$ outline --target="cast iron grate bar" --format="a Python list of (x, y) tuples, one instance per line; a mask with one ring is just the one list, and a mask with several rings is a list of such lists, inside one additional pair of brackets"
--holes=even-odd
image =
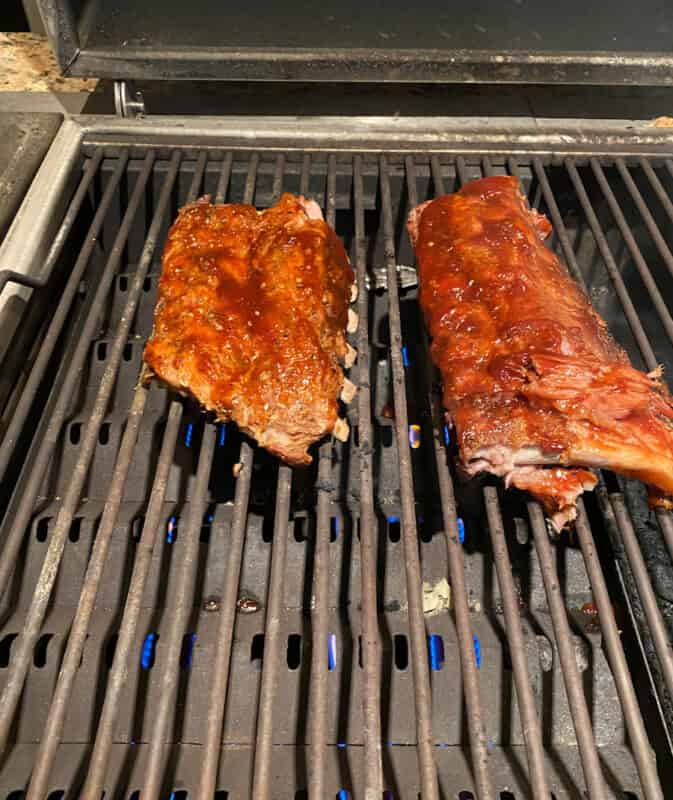
[(62, 665), (32, 773), (27, 796), (31, 800), (48, 796), (48, 781), (60, 741), (78, 667), (82, 658), (84, 646), (118, 513), (127, 476), (130, 468), (147, 399), (147, 388), (139, 387), (135, 394), (121, 444), (108, 496), (101, 519), (97, 537), (88, 565), (79, 602), (70, 632)]
[(193, 606), (197, 574), (200, 534), (207, 505), (208, 482), (210, 477), (216, 440), (216, 426), (207, 423), (204, 428), (194, 491), (190, 504), (190, 510), (186, 528), (181, 533), (185, 542), (178, 574), (176, 592), (177, 600), (169, 628), (167, 647), (162, 659), (163, 668), (160, 681), (160, 700), (157, 710), (157, 715), (151, 738), (147, 769), (147, 776), (143, 796), (157, 799), (160, 795), (168, 754), (167, 739), (176, 705), (182, 645)]
[(619, 696), (624, 712), (631, 742), (638, 768), (640, 778), (647, 800), (659, 800), (663, 795), (649, 741), (636, 696), (635, 688), (630, 676), (614, 613), (601, 567), (598, 558), (584, 504), (581, 500), (578, 506), (578, 517), (575, 525), (592, 589), (604, 638), (605, 645)]
[(529, 514), (536, 549), (540, 563), (545, 590), (550, 611), (567, 695), (569, 702), (585, 779), (590, 799), (606, 800), (607, 792), (591, 724), (590, 716), (582, 686), (582, 681), (578, 667), (572, 636), (558, 580), (551, 546), (543, 513), (538, 503), (528, 503)]
[[(119, 332), (99, 392), (99, 397), (83, 441), (90, 443), (83, 448), (54, 532), (22, 637), (22, 648), (17, 655), (3, 694), (4, 724), (8, 727), (12, 722), (31, 652), (39, 631), (56, 575), (64, 544), (90, 461), (92, 445), (96, 438), (110, 395), (121, 356), (121, 350), (128, 334), (128, 326), (121, 325)], [(31, 790), (33, 795), (41, 796), (40, 786), (46, 782), (50, 765), (53, 761), (72, 684), (73, 665), (79, 662), (86, 630), (120, 499), (123, 486), (145, 400), (143, 389), (137, 391), (119, 460), (121, 466), (112, 485), (96, 548), (93, 552), (78, 612), (68, 644), (63, 670), (54, 698), (41, 751), (36, 762)], [(98, 291), (89, 316), (93, 326), (105, 298), (106, 289), (119, 262), (131, 221), (141, 198), (154, 161), (153, 153), (148, 154), (106, 267), (105, 282)], [(126, 163), (126, 157), (122, 157), (105, 194), (100, 209), (106, 209)], [(137, 295), (132, 292), (129, 301), (131, 318)], [(147, 257), (145, 268), (150, 264)]]
[[(642, 196), (623, 158), (617, 158), (615, 163), (618, 171), (622, 179), (633, 202), (638, 210), (667, 270), (673, 277), (673, 255), (670, 250)], [(591, 159), (593, 166), (597, 159)]]
[[(240, 445), (239, 460), (240, 467), (236, 481), (231, 533), (230, 549), (222, 599), (220, 605), (220, 617), (213, 673), (213, 679), (207, 716), (205, 749), (198, 791), (198, 797), (212, 798), (217, 784), (225, 710), (228, 694), (232, 647), (237, 599), (243, 554), (253, 463), (253, 449), (244, 439)], [(215, 203), (225, 202), (231, 177), (233, 154), (229, 151), (224, 157), (219, 179)], [(256, 178), (257, 159), (252, 159), (249, 166), (245, 187), (244, 202), (252, 202)]]
[[(673, 677), (673, 665), (664, 624), (654, 596), (650, 580), (620, 493), (614, 493), (611, 498), (614, 509), (614, 518), (620, 531), (630, 565), (636, 576), (636, 581), (646, 615), (655, 640), (655, 645), (666, 685), (670, 696)], [(623, 281), (620, 276), (607, 242), (575, 165), (572, 161), (567, 161), (566, 166), (580, 202), (586, 214), (589, 225), (603, 257), (603, 262), (613, 282), (648, 369), (656, 369), (657, 363), (650, 344), (643, 330)], [(551, 214), (553, 224), (562, 246), (566, 262), (575, 276), (582, 276), (543, 166), (539, 159), (534, 159), (534, 167)], [(638, 722), (628, 709), (630, 705), (621, 697), (627, 714), (627, 723), (635, 729), (632, 734), (638, 750), (637, 757), (642, 778), (648, 770), (649, 752), (644, 752), (639, 744), (641, 737), (635, 732)], [(657, 516), (669, 550), (673, 553), (673, 526), (670, 513), (658, 511)], [(585, 524), (586, 517), (581, 513), (577, 531), (586, 560), (590, 551), (589, 529)], [(618, 681), (617, 685), (621, 695), (628, 690), (618, 677), (620, 670), (613, 662), (612, 666)], [(612, 621), (606, 610), (602, 615), (598, 606), (602, 624), (612, 628)], [(645, 785), (648, 792), (654, 792), (650, 774)], [(601, 593), (601, 588), (592, 578), (592, 585), (597, 596)], [(651, 274), (645, 264), (641, 278)], [(599, 180), (602, 189), (612, 194), (609, 184), (605, 187)], [(597, 161), (592, 167), (595, 173), (601, 168)], [(595, 576), (595, 570), (587, 563), (589, 574)], [(615, 660), (619, 657), (615, 652), (610, 658)], [(611, 634), (605, 633), (609, 645)], [(608, 200), (613, 212), (617, 210)]]
[[(5, 749), (11, 726), (20, 697), (30, 660), (48, 605), (66, 540), (92, 458), (100, 427), (114, 384), (117, 370), (129, 329), (118, 332), (116, 349), (112, 355), (98, 394), (96, 405), (85, 432), (79, 458), (57, 519), (20, 641), (17, 655), (0, 698), (0, 705), (4, 711), (0, 718), (0, 751)], [(34, 503), (52, 451), (56, 444), (78, 373), (89, 349), (89, 341), (120, 257), (134, 209), (130, 206), (127, 218), (121, 227), (85, 325), (88, 336), (81, 339), (66, 378), (66, 385), (52, 414), (50, 423), (51, 435), (43, 439), (39, 452), (42, 458), (30, 479), (30, 489), (25, 490), (11, 528), (2, 558), (4, 580), (1, 586), (6, 589), (13, 565), (8, 559), (16, 557), (31, 511), (27, 503)], [(101, 207), (107, 209), (125, 169), (127, 158), (120, 158), (112, 180), (106, 190)], [(153, 156), (147, 156), (147, 166), (151, 166)]]
[[(58, 230), (53, 239), (43, 267), (38, 276), (29, 275), (11, 270), (1, 270), (0, 275), (0, 294), (7, 283), (14, 283), (33, 288), (43, 288), (49, 280), (52, 271), (60, 256), (94, 178), (99, 174), (99, 170), (103, 156), (103, 151), (102, 147), (97, 147), (91, 157), (86, 160), (78, 187), (71, 201)], [(63, 297), (68, 293), (64, 288)]]
[(226, 202), (228, 188), (231, 176), (231, 172), (233, 157), (232, 152), (228, 152), (224, 155), (217, 186), (216, 194), (214, 200), (215, 204), (221, 204)]
[(526, 662), (525, 649), (518, 604), (518, 599), (512, 576), (512, 566), (509, 555), (502, 516), (499, 506), (497, 492), (492, 486), (484, 489), (484, 496), (493, 553), (506, 623), (506, 632), (509, 643), (523, 732), (526, 744), (532, 793), (535, 800), (546, 800), (551, 794), (546, 772), (542, 733), (535, 705), (535, 700)]
[[(625, 714), (643, 787), (647, 797), (662, 797), (661, 789), (638, 707), (619, 639), (612, 607), (604, 603), (606, 587), (596, 560), (592, 538), (581, 501), (577, 526), (586, 565), (599, 608), (599, 615), (606, 639), (606, 646)], [(554, 627), (563, 662), (563, 675), (566, 682), (590, 796), (604, 797), (606, 792), (578, 670), (571, 653), (570, 630), (561, 612), (562, 602), (556, 593), (550, 547), (542, 523), (542, 511), (534, 504), (529, 505), (538, 553), (543, 566), (543, 577), (554, 619)], [(652, 591), (646, 567), (621, 495), (615, 492), (611, 498), (631, 567), (636, 574), (637, 583), (665, 676), (670, 653), (663, 621)], [(651, 370), (657, 365), (654, 355), (592, 207), (574, 163), (567, 159), (566, 166), (605, 262), (646, 363)], [(664, 305), (657, 305), (656, 298), (661, 299), (650, 272), (636, 245), (630, 234), (607, 181), (601, 179), (603, 173), (598, 159), (591, 159), (591, 165), (649, 293), (664, 327), (668, 313)], [(574, 272), (584, 284), (544, 169), (539, 159), (534, 159), (534, 167), (565, 254)], [(443, 191), (442, 169), (438, 157), (431, 157), (431, 173), (436, 193)], [(493, 530), (498, 530), (497, 497), (487, 491), (486, 502)], [(455, 161), (456, 174), (461, 184), (469, 179), (463, 157), (458, 156)], [(665, 535), (672, 529), (670, 514), (660, 511), (658, 515)], [(494, 174), (490, 159), (481, 160), (484, 175)], [(511, 172), (520, 178), (516, 162), (512, 157), (508, 163)], [(544, 795), (548, 789), (537, 783), (536, 791)], [(620, 173), (625, 176), (626, 168), (621, 161)], [(518, 692), (522, 696), (526, 692), (523, 686)]]
[(578, 198), (585, 213), (603, 260), (634, 336), (648, 369), (655, 369), (657, 365), (657, 360), (638, 314), (608, 243), (601, 229), (599, 222), (574, 161), (569, 158), (566, 162), (566, 168)]
[[(638, 590), (652, 635), (669, 697), (673, 697), (673, 660), (664, 621), (657, 605), (654, 593), (628, 512), (619, 493), (612, 493), (610, 497), (614, 510), (615, 518), (631, 569), (636, 576)], [(645, 363), (648, 370), (655, 370), (659, 364), (620, 273), (596, 214), (573, 159), (566, 159), (565, 165), (609, 274)], [(665, 521), (664, 533), (670, 531), (670, 514), (660, 511), (657, 516)]]
[[(482, 706), (475, 658), (474, 641), (464, 576), (464, 563), (461, 543), (458, 536), (458, 523), (453, 483), (447, 467), (445, 447), (442, 443), (439, 403), (430, 390), (430, 402), (433, 424), (433, 438), (444, 529), (447, 545), (454, 612), (460, 648), (460, 659), (467, 714), (471, 758), (476, 780), (479, 798), (490, 798), (494, 792), (489, 770), (486, 737), (483, 724)], [(410, 207), (418, 205), (415, 170), (412, 158), (406, 160), (407, 181)], [(434, 190), (436, 197), (444, 193), (444, 184), (438, 159), (433, 162), (433, 176)], [(424, 350), (424, 362), (427, 369), (426, 384), (430, 388), (433, 384), (430, 374), (429, 349), (426, 342)], [(456, 161), (456, 168), (461, 184), (467, 179), (463, 159)]]
[[(607, 600), (607, 592), (602, 572), (597, 562), (593, 539), (581, 500), (576, 528), (598, 609), (609, 658), (624, 711), (643, 786), (647, 797), (661, 797), (661, 790), (652, 761), (651, 753), (636, 700), (633, 684), (629, 677), (611, 604)], [(620, 493), (613, 493), (611, 497), (617, 523), (631, 568), (634, 572), (643, 605), (654, 640), (667, 688), (670, 695), (673, 663), (663, 620), (655, 600), (648, 574)], [(629, 296), (576, 166), (571, 160), (566, 160), (566, 166), (610, 276), (613, 280), (625, 314), (630, 323), (648, 369), (656, 369), (657, 362)], [(592, 157), (590, 164), (649, 295), (659, 314), (660, 321), (668, 334), (667, 322), (670, 318), (665, 306), (662, 311), (658, 302), (661, 298), (650, 271), (628, 227), (625, 219), (599, 161)], [(563, 244), (565, 257), (574, 264), (575, 271), (579, 271), (543, 167), (536, 158), (535, 167), (548, 203), (553, 203), (552, 214), (555, 228)], [(658, 518), (665, 535), (671, 528), (670, 514), (658, 512)], [(626, 183), (631, 179), (622, 160), (617, 159), (617, 167)]]
[(654, 640), (656, 651), (660, 664), (669, 696), (673, 697), (673, 655), (670, 642), (662, 615), (657, 603), (653, 587), (636, 536), (632, 521), (625, 505), (623, 495), (615, 492), (610, 494), (610, 498), (624, 548), (626, 552), (630, 567), (634, 573), (640, 597), (650, 630)]
[(83, 790), (84, 797), (98, 797), (102, 796), (120, 705), (120, 698), (129, 666), (129, 659), (135, 644), (141, 605), (158, 530), (163, 516), (163, 505), (168, 479), (182, 420), (183, 408), (181, 402), (173, 401), (170, 406), (168, 418), (152, 489), (151, 497), (134, 560), (134, 565), (113, 660), (88, 771)]
[[(633, 684), (628, 674), (624, 657), (611, 604), (607, 600), (607, 592), (603, 576), (597, 561), (593, 539), (581, 500), (576, 527), (606, 643), (606, 647), (625, 715), (643, 787), (647, 797), (661, 797), (661, 790), (635, 696)], [(566, 166), (608, 272), (613, 281), (624, 311), (635, 335), (648, 368), (652, 369), (657, 365), (653, 352), (631, 302), (627, 291), (576, 167), (569, 159)], [(663, 622), (652, 593), (650, 581), (629, 521), (618, 513), (617, 521), (633, 570), (639, 569), (637, 584), (646, 597), (641, 596), (655, 640), (667, 686), (670, 693), (670, 649), (663, 646), (666, 638)], [(652, 280), (651, 273), (641, 256), (638, 262), (639, 250), (629, 231), (620, 208), (598, 160), (591, 159), (591, 166), (621, 232), (653, 301), (654, 297), (648, 284)], [(568, 265), (575, 276), (581, 276), (575, 255), (544, 169), (539, 159), (534, 159), (534, 167)], [(662, 511), (658, 515), (665, 533), (671, 516)], [(613, 497), (613, 504), (622, 502), (620, 494)], [(665, 318), (660, 312), (660, 320), (665, 327)]]
[(664, 537), (669, 554), (673, 560), (673, 518), (670, 513), (663, 509), (656, 508), (656, 515)]
[[(14, 453), (18, 437), (25, 424), (30, 409), (77, 292), (81, 280), (88, 265), (91, 254), (106, 213), (106, 204), (102, 202), (90, 226), (85, 243), (73, 268), (61, 295), (57, 309), (50, 323), (42, 344), (9, 425), (3, 436), (0, 451), (0, 482), (4, 479), (7, 467)], [(80, 182), (53, 242), (46, 260), (38, 283), (45, 285), (53, 269), (61, 254), (94, 178), (98, 174), (103, 155), (102, 148), (97, 148), (92, 158), (87, 161)]]
[[(298, 174), (300, 192), (308, 196), (311, 177), (323, 180), (326, 221), (335, 226), (337, 208), (350, 208), (353, 228), (353, 258), (359, 289), (357, 425), (360, 443), (352, 444), (360, 480), (357, 515), (361, 576), (362, 784), (366, 797), (386, 797), (382, 763), (381, 644), (377, 606), (377, 528), (374, 497), (374, 439), (370, 382), (370, 295), (365, 291), (372, 208), (379, 210), (384, 262), (388, 273), (388, 312), (409, 623), (411, 679), (416, 713), (419, 787), (424, 799), (440, 796), (434, 746), (425, 618), (421, 602), (422, 580), (405, 384), (404, 323), (397, 274), (395, 216), (399, 211), (393, 189), (406, 181), (408, 206), (418, 203), (418, 179), (428, 180), (428, 195), (441, 193), (448, 175), (458, 186), (478, 175), (505, 171), (498, 157), (406, 158), (402, 170), (384, 155), (375, 162), (360, 154), (347, 161), (330, 154), (317, 159), (302, 153), (299, 164), (287, 154), (250, 154), (243, 162), (231, 152), (220, 153), (217, 179), (212, 176), (213, 154), (197, 152), (187, 202), (216, 183), (215, 202), (234, 197), (234, 182), (246, 168), (243, 201), (269, 196), (273, 202)], [(159, 197), (101, 379), (50, 537), (45, 558), (9, 667), (0, 701), (0, 744), (7, 747), (36, 642), (42, 630), (71, 527), (93, 459), (94, 446), (106, 418), (143, 285), (160, 248), (160, 235), (169, 217), (183, 156), (177, 149), (166, 163), (150, 149), (136, 166), (137, 178), (62, 383), (51, 392), (55, 399), (45, 438), (36, 437), (4, 522), (6, 541), (0, 560), (0, 575), (6, 587), (39, 497), (40, 486), (67, 417), (71, 397), (125, 251), (133, 219), (152, 179), (160, 185)], [(176, 597), (162, 642), (158, 699), (144, 762), (141, 795), (158, 798), (174, 775), (168, 759), (180, 674), (181, 647), (198, 594), (199, 533), (207, 506), (218, 428), (207, 420), (194, 440), (200, 447), (185, 526), (180, 527), (181, 556), (175, 567)], [(150, 392), (140, 385), (132, 396), (101, 517), (30, 778), (28, 799), (47, 796), (79, 667)], [(87, 797), (107, 792), (121, 696), (139, 635), (141, 606), (166, 506), (167, 488), (184, 415), (183, 401), (171, 400), (141, 536), (135, 548), (132, 574), (83, 791)], [(307, 786), (310, 798), (333, 794), (329, 719), (327, 654), (331, 573), (330, 518), (339, 486), (332, 486), (332, 463), (343, 447), (327, 440), (318, 450), (316, 497), (317, 521), (312, 569), (310, 670), (306, 775), (296, 774), (297, 790)], [(196, 797), (211, 798), (229, 779), (220, 769), (225, 714), (231, 693), (232, 653), (253, 467), (253, 449), (243, 440), (237, 468), (227, 554), (208, 697)], [(477, 669), (454, 490), (442, 439), (438, 400), (427, 377), (433, 421), (432, 443), (452, 589), (474, 789), (480, 800), (495, 796), (483, 717), (481, 675)], [(583, 175), (593, 176), (668, 339), (673, 340), (673, 320), (644, 245), (633, 236), (606, 162), (596, 156), (580, 167), (570, 158), (563, 165), (648, 370), (656, 368), (655, 350), (619, 264)], [(278, 471), (265, 622), (261, 680), (257, 702), (252, 788), (255, 799), (273, 796), (277, 690), (279, 685), (293, 473), (281, 464)], [(554, 789), (523, 650), (522, 629), (498, 492), (490, 488), (484, 494), (493, 561), (496, 569), (529, 768), (528, 782), (531, 796), (547, 798)], [(540, 507), (530, 503), (529, 514), (589, 797), (608, 797), (596, 732), (593, 728), (545, 522)], [(580, 503), (576, 530), (645, 799), (658, 800), (663, 794), (584, 504)], [(10, 424), (9, 444), (20, 434), (92, 253), (93, 243), (114, 207), (114, 195), (130, 165), (130, 152), (118, 150), (83, 247), (55, 312), (38, 357)], [(623, 494), (611, 491), (601, 511), (619, 533), (638, 590), (667, 690), (673, 697), (673, 662), (667, 630)], [(543, 160), (525, 160), (535, 179), (538, 203), (544, 201), (569, 270), (581, 280), (581, 271)], [(627, 162), (616, 158), (612, 163), (668, 270), (673, 258)], [(98, 148), (86, 166), (51, 251), (61, 248), (104, 156)], [(669, 218), (673, 207), (661, 180), (647, 159), (638, 164)], [(673, 541), (671, 514), (658, 511), (657, 518), (669, 549)], [(336, 177), (344, 172), (353, 182), (344, 207)], [(513, 156), (504, 160), (507, 171), (521, 178), (522, 168)], [(430, 367), (424, 341), (421, 348), (426, 370)], [(380, 188), (372, 201), (371, 182)]]
[(662, 325), (672, 343), (673, 341), (673, 321), (663, 298), (639, 248), (612, 189), (598, 160), (593, 157), (590, 161), (593, 172), (606, 199), (619, 228), (621, 234), (630, 252), (637, 269), (654, 307), (657, 311)]
[[(158, 798), (163, 787), (162, 783), (168, 752), (166, 743), (176, 704), (182, 643), (186, 634), (195, 594), (197, 575), (200, 535), (208, 501), (208, 485), (212, 467), (217, 432), (214, 424), (204, 424), (194, 490), (190, 502), (186, 528), (180, 534), (185, 542), (177, 576), (176, 601), (170, 622), (160, 681), (160, 697), (151, 738), (143, 797)], [(198, 196), (206, 164), (206, 152), (201, 152), (195, 166), (195, 171), (186, 202), (193, 202)]]
[(232, 644), (236, 605), (246, 527), (248, 502), (252, 472), (253, 452), (250, 445), (243, 441), (239, 456), (240, 469), (237, 479), (231, 528), (230, 551), (225, 578), (224, 590), (220, 606), (220, 623), (218, 627), (217, 647), (213, 669), (213, 680), (206, 724), (206, 738), (198, 797), (208, 798), (213, 796), (217, 784), (225, 706), (228, 694)]
[[(327, 668), (329, 589), (330, 545), (330, 505), (333, 492), (331, 481), (332, 455), (333, 441), (326, 441), (320, 446), (318, 459), (317, 520), (313, 567), (313, 590), (311, 602), (312, 643), (311, 647), (310, 698), (311, 717), (310, 732), (310, 758), (309, 791), (311, 797), (325, 797), (325, 763), (327, 739), (327, 684), (328, 672)], [(325, 219), (331, 227), (336, 227), (336, 155), (329, 154), (325, 203)], [(308, 168), (302, 175), (308, 175)]]
[[(292, 470), (287, 466), (280, 463), (278, 471), (269, 582), (267, 591), (263, 662), (257, 714), (256, 744), (254, 757), (253, 796), (264, 800), (270, 796), (273, 725), (273, 711), (278, 675), (280, 648), (280, 620), (283, 603), (285, 562), (290, 509), (290, 500), (292, 480)], [(244, 196), (244, 203), (254, 203), (254, 189), (260, 155), (256, 153), (251, 158)]]
[[(98, 316), (117, 265), (116, 260), (111, 257), (103, 274), (74, 355), (68, 368), (57, 400), (51, 412), (47, 429), (32, 459), (31, 469), (24, 486), (22, 475), (10, 502), (10, 506), (2, 524), (2, 537), (5, 543), (0, 560), (0, 592), (5, 592), (14, 569), (24, 533), (31, 517), (43, 478), (59, 437), (72, 393), (89, 349), (89, 343), (96, 325)], [(114, 197), (116, 188), (123, 176), (128, 156), (124, 153), (119, 160), (112, 178), (105, 191), (90, 230), (93, 235), (85, 244), (86, 258), (81, 258), (84, 265), (91, 253), (89, 244), (97, 236)], [(0, 751), (5, 748), (8, 722), (0, 722)], [(120, 239), (126, 235), (120, 230), (119, 235)], [(14, 694), (21, 687), (15, 687)]]
[[(660, 179), (647, 159), (642, 156), (638, 161), (638, 166), (642, 169), (655, 193), (657, 198), (665, 212), (671, 222), (673, 222), (673, 203), (667, 193)], [(667, 162), (667, 166), (670, 173), (670, 162)]]
[[(172, 401), (148, 508), (135, 556), (133, 569), (113, 661), (88, 772), (84, 787), (84, 796), (100, 796), (103, 788), (120, 705), (119, 701), (128, 669), (128, 661), (135, 641), (141, 604), (143, 598), (153, 551), (161, 519), (169, 472), (179, 432), (184, 407), (180, 402)], [(176, 150), (172, 156), (145, 244), (139, 266), (130, 291), (120, 331), (126, 326), (125, 340), (134, 315), (139, 295), (157, 245), (158, 236), (167, 213), (180, 163), (180, 153)]]
[(259, 697), (252, 796), (261, 800), (271, 797), (273, 714), (273, 706), (277, 699), (276, 692), (281, 644), (280, 634), (281, 614), (284, 588), (284, 576), (292, 478), (292, 471), (287, 465), (280, 465), (278, 471), (271, 558), (271, 569), (267, 594), (262, 675)]
[[(544, 167), (539, 158), (534, 158), (533, 163), (533, 169), (540, 186), (553, 223), (553, 229), (561, 244), (565, 265), (572, 276), (586, 291), (587, 287), (582, 273), (576, 260), (574, 250), (561, 215)], [(520, 178), (515, 160), (511, 158), (509, 163), (512, 174)]]
[[(535, 545), (541, 567), (542, 575), (561, 664), (563, 677), (579, 749), (586, 784), (591, 798), (607, 798), (607, 792), (594, 737), (587, 703), (582, 689), (581, 678), (575, 656), (571, 630), (567, 618), (554, 567), (552, 550), (550, 545), (542, 511), (536, 503), (529, 503), (529, 512)], [(626, 303), (630, 303), (625, 285), (621, 281), (616, 264), (612, 261), (610, 273)], [(645, 337), (634, 309), (635, 330), (640, 330)], [(570, 174), (577, 191), (578, 185), (574, 181), (575, 174)], [(578, 182), (582, 180), (576, 172)], [(601, 250), (602, 254), (605, 259), (605, 251)], [(583, 191), (583, 186), (578, 187)]]
[(377, 608), (377, 526), (374, 504), (372, 455), (373, 449), (372, 405), (370, 379), (369, 297), (365, 289), (367, 273), (362, 155), (355, 155), (353, 162), (353, 199), (355, 243), (355, 264), (359, 291), (358, 302), (359, 325), (358, 330), (358, 411), (359, 447), (360, 503), (359, 527), (361, 562), (361, 587), (362, 653), (364, 677), (363, 698), (365, 778), (365, 797), (381, 797), (383, 788), (382, 774), (380, 654)]
[(399, 464), (403, 535), (413, 676), (421, 793), (426, 800), (439, 800), (436, 770), (432, 752), (432, 731), (430, 687), (426, 655), (426, 639), (422, 600), (422, 581), (419, 557), (412, 470), (408, 437), (409, 427), (402, 347), (402, 332), (397, 280), (396, 257), (390, 183), (386, 155), (381, 155), (379, 164), (381, 200), (386, 264), (388, 275), (388, 299), (394, 411)]

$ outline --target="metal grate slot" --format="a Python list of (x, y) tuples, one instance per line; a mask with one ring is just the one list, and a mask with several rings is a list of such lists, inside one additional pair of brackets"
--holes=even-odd
[[(640, 485), (605, 473), (598, 490), (581, 504), (574, 533), (551, 539), (540, 507), (488, 480), (465, 484), (453, 474), (454, 442), (446, 429), (411, 270), (414, 258), (403, 224), (411, 206), (487, 174), (516, 174), (535, 204), (554, 224), (553, 247), (587, 291), (633, 359), (647, 369), (673, 362), (673, 235), (673, 163), (666, 158), (521, 153), (468, 154), (217, 149), (134, 142), (104, 147), (93, 138), (82, 150), (79, 176), (44, 268), (65, 257), (71, 270), (36, 342), (33, 367), (4, 415), (0, 467), (8, 499), (2, 510), (0, 665), (0, 798), (81, 796), (241, 798), (546, 798), (662, 798), (673, 767), (668, 738), (673, 730), (673, 521), (669, 513), (648, 511)], [(315, 447), (312, 467), (293, 471), (253, 445), (231, 425), (213, 425), (189, 402), (158, 386), (138, 385), (142, 349), (150, 330), (164, 236), (179, 206), (208, 192), (216, 202), (273, 203), (283, 191), (300, 192), (316, 200), (349, 249), (358, 280), (357, 399), (345, 409), (352, 433), (347, 444), (328, 439)], [(77, 252), (68, 252), (68, 231), (85, 219), (87, 234)], [(89, 218), (84, 216), (84, 198), (93, 194), (97, 204)]]

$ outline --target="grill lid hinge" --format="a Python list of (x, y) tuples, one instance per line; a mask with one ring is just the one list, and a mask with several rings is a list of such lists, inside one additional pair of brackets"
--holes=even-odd
[(136, 89), (134, 83), (130, 81), (120, 80), (114, 81), (114, 92), (115, 108), (117, 116), (125, 118), (133, 118), (144, 117), (146, 114), (144, 100), (142, 92)]

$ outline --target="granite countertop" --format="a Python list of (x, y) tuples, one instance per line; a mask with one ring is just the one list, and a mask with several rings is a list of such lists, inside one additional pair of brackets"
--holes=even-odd
[(92, 92), (98, 83), (96, 79), (63, 78), (60, 71), (53, 54), (45, 37), (28, 33), (0, 33), (0, 92)]

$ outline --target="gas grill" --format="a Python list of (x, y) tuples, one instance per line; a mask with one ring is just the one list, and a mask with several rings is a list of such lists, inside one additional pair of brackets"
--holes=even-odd
[[(552, 247), (585, 289), (636, 367), (673, 372), (673, 133), (638, 121), (374, 117), (143, 117), (141, 94), (119, 82), (115, 92), (122, 117), (81, 115), (64, 121), (0, 250), (1, 314), (18, 298), (26, 309), (10, 346), (4, 347), (1, 417), (0, 798), (126, 798), (452, 800), (543, 798), (665, 798), (673, 775), (673, 517), (649, 510), (642, 485), (604, 473), (596, 491), (584, 497), (574, 530), (555, 536), (538, 505), (489, 478), (465, 483), (454, 473), (455, 445), (443, 419), (437, 377), (429, 361), (405, 219), (411, 206), (487, 174), (517, 175), (533, 204), (554, 222)], [(359, 282), (358, 361), (349, 373), (360, 389), (348, 412), (352, 437), (315, 446), (312, 467), (292, 470), (164, 388), (138, 385), (144, 343), (150, 332), (165, 233), (181, 205), (200, 196), (269, 207), (286, 190), (315, 199), (348, 248)], [(75, 26), (76, 5), (43, 4), (63, 67), (109, 77), (201, 77), (202, 51), (177, 54), (167, 46), (151, 55), (114, 48), (115, 15), (84, 33)], [(555, 51), (516, 57), (521, 81), (563, 75), (567, 80), (667, 83), (667, 56), (565, 58)], [(209, 77), (268, 77), (273, 47), (223, 52)], [(329, 79), (342, 79), (360, 63), (366, 80), (394, 62), (375, 50), (337, 52)], [(508, 79), (502, 61), (463, 55), (472, 79)], [(283, 50), (288, 77), (306, 78), (306, 61)], [(409, 80), (430, 79), (421, 56), (409, 66)], [(447, 53), (435, 79), (460, 79)]]

